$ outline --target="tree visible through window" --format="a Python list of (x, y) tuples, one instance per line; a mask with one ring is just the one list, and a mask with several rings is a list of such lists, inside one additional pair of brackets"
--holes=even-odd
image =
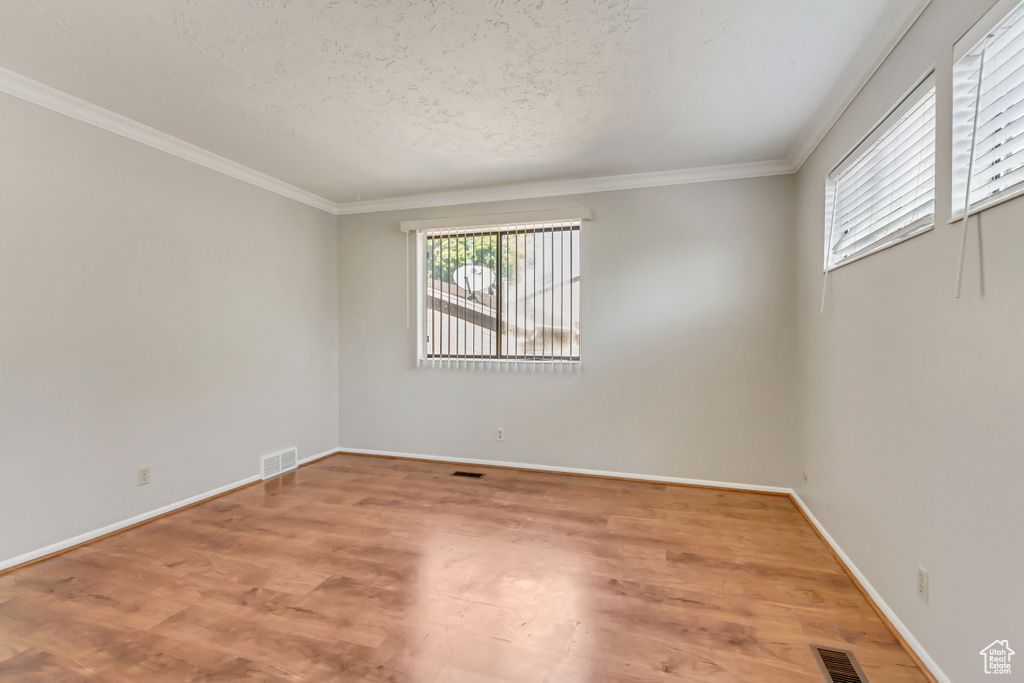
[(426, 235), (426, 306), (425, 347), (426, 357), (431, 359), (578, 360), (580, 356), (580, 276), (581, 255), (579, 222), (572, 223), (520, 226), (475, 232), (465, 231)]

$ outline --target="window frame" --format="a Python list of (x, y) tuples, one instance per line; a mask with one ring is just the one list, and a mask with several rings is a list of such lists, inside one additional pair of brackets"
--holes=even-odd
[[(937, 118), (936, 78), (933, 68), (914, 84), (826, 175), (825, 192), (825, 214), (823, 243), (823, 272), (827, 273), (899, 244), (934, 229), (936, 218), (936, 211), (914, 222), (887, 235), (882, 236), (849, 255), (835, 262), (831, 262), (830, 255), (833, 245), (837, 185), (840, 176), (860, 161), (874, 146), (893, 129), (903, 116), (914, 109), (930, 92), (935, 101), (935, 114)], [(933, 179), (933, 203), (937, 198), (937, 182)], [(937, 155), (934, 162), (936, 173), (938, 169)], [(937, 141), (937, 126), (933, 133)]]
[[(968, 163), (957, 164), (957, 155), (959, 148), (957, 136), (963, 132), (965, 124), (961, 117), (968, 119), (972, 118), (975, 101), (974, 97), (970, 97), (963, 104), (969, 111), (958, 109), (958, 97), (964, 92), (964, 88), (973, 89), (969, 81), (970, 74), (976, 79), (977, 68), (972, 64), (965, 64), (972, 56), (976, 61), (981, 55), (972, 55), (981, 45), (989, 34), (1024, 6), (1024, 0), (999, 0), (982, 18), (955, 43), (953, 49), (953, 105), (951, 129), (951, 152), (953, 160), (950, 178), (950, 217), (947, 224), (959, 223), (963, 218), (966, 194)], [(969, 210), (972, 215), (1024, 195), (1024, 180), (1002, 191), (971, 203)]]
[[(544, 210), (471, 217), (414, 220), (401, 222), (401, 231), (415, 235), (416, 364), (420, 367), (494, 368), (511, 370), (526, 369), (549, 369), (577, 371), (582, 367), (583, 269), (582, 260), (583, 224), (593, 219), (593, 212), (587, 207), (576, 207), (569, 209)], [(579, 339), (576, 343), (576, 354), (557, 356), (493, 355), (487, 356), (447, 355), (429, 354), (427, 338), (428, 281), (427, 247), (429, 239), (450, 235), (454, 237), (482, 235), (507, 235), (561, 231), (574, 232), (578, 235), (579, 289)], [(500, 354), (501, 342), (496, 340), (496, 352)], [(500, 241), (497, 249), (499, 262), (501, 255)], [(497, 322), (501, 322), (499, 304)]]

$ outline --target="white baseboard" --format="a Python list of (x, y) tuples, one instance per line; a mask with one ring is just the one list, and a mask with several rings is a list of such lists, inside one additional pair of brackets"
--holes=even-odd
[(503, 461), (439, 456), (356, 448), (338, 447), (340, 452), (398, 457), (429, 461), (437, 461), (481, 465), (490, 465), (542, 471), (582, 474), (613, 477), (625, 479), (705, 486), (784, 494), (789, 495), (800, 508), (826, 541), (854, 575), (876, 604), (940, 683), (952, 683), (877, 591), (817, 519), (796, 492), (790, 488), (738, 483), (619, 472)]
[(888, 605), (862, 572), (857, 567), (813, 514), (805, 503), (795, 491), (790, 491), (791, 497), (850, 571), (854, 575), (877, 606), (886, 616), (921, 660), (940, 683), (952, 683), (951, 679), (943, 673), (937, 664)]
[[(23, 564), (89, 541), (190, 505), (260, 480), (258, 474), (191, 497), (103, 527), (6, 560), (0, 560), (0, 571)], [(338, 449), (331, 449), (299, 460), (297, 464), (301, 465), (336, 453)]]
[(340, 451), (336, 447), (317, 454), (302, 458), (299, 459), (297, 464), (300, 466), (332, 455)]
[[(782, 494), (790, 496), (850, 571), (857, 579), (871, 598), (940, 683), (952, 683), (855, 564), (817, 519), (797, 493), (791, 488), (631, 473), (515, 462), (441, 456), (357, 448), (338, 447), (298, 460), (301, 465), (338, 453), (348, 453), (397, 457), (428, 461), (497, 466), (551, 472), (593, 475), (633, 480), (682, 484)], [(4, 561), (0, 561), (0, 571), (25, 563), (165, 514), (259, 480), (259, 475), (250, 477), (107, 526)]]
[(141, 514), (115, 523), (53, 544), (7, 560), (0, 561), (0, 571), (28, 562), (95, 539), (108, 534), (204, 500), (239, 487), (258, 481), (260, 476), (256, 475), (244, 479)]
[(748, 491), (784, 494), (791, 494), (792, 490), (788, 488), (729, 482), (649, 475), (612, 471), (545, 465), (540, 464), (455, 457), (375, 450), (360, 448), (338, 448), (342, 453), (350, 453), (397, 457), (429, 461), (504, 467), (551, 472), (592, 475), (642, 481), (659, 482), (721, 488), (739, 489)]

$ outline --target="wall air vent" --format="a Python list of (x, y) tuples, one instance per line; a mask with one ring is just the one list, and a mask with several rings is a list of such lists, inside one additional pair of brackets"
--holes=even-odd
[(826, 681), (830, 683), (868, 683), (866, 676), (854, 656), (852, 652), (814, 645), (810, 645), (811, 649)]
[(482, 473), (469, 472), (461, 471), (454, 471), (452, 476), (472, 478), (481, 478), (485, 475)]
[(296, 448), (292, 448), (281, 453), (281, 471), (283, 472), (295, 469), (297, 468), (298, 460)]
[(296, 469), (298, 460), (297, 453), (297, 448), (292, 448), (282, 452), (262, 457), (260, 461), (260, 477), (264, 480), (278, 475), (287, 471)]

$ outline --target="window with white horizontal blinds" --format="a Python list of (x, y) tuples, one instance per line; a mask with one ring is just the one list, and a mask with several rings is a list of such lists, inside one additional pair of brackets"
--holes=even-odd
[(1024, 20), (1024, 5), (1018, 5), (957, 60), (954, 69), (953, 169), (953, 215), (963, 215), (969, 185), (971, 210), (978, 209), (1024, 192)]
[(922, 232), (934, 225), (935, 201), (935, 89), (930, 79), (915, 90), (881, 125), (830, 174), (826, 217), (825, 264), (826, 271)]
[(417, 221), (414, 226), (403, 225), (403, 230), (416, 231), (419, 261), (419, 364), (426, 367), (573, 371), (579, 368), (582, 349), (581, 318), (582, 230), (583, 217), (574, 218), (571, 211), (567, 219), (538, 222), (480, 225), (473, 227), (434, 227), (438, 221)]

